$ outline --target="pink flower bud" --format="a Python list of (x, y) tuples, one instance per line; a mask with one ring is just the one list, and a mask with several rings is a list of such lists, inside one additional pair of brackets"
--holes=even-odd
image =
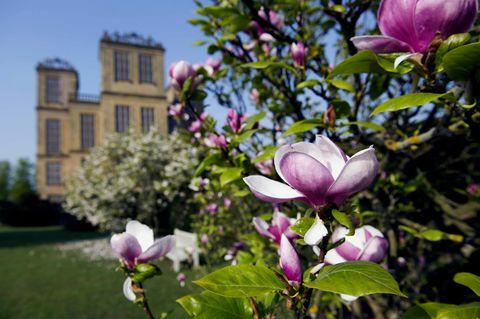
[(173, 87), (178, 90), (182, 89), (185, 82), (188, 78), (193, 78), (196, 74), (195, 70), (191, 64), (183, 60), (175, 63), (172, 63), (169, 69), (169, 74), (171, 81)]
[(224, 207), (225, 209), (229, 209), (232, 203), (232, 200), (230, 198), (226, 197), (224, 199)]
[(210, 133), (207, 138), (204, 139), (204, 144), (208, 147), (226, 148), (227, 147), (227, 143), (226, 139), (224, 135), (219, 135), (211, 133)]
[(270, 239), (279, 244), (281, 239), (281, 236), (284, 235), (289, 239), (293, 239), (298, 236), (288, 228), (295, 223), (297, 219), (292, 219), (287, 216), (279, 211), (275, 211), (273, 215), (271, 224), (270, 225), (262, 219), (258, 217), (253, 218), (253, 224), (258, 233), (262, 236)]
[(284, 23), (283, 17), (279, 14), (273, 10), (269, 9), (268, 12), (268, 17), (266, 11), (264, 7), (260, 7), (262, 8), (258, 11), (258, 15), (264, 20), (270, 22), (275, 28), (280, 29), (283, 27)]
[(467, 187), (467, 192), (473, 195), (477, 193), (478, 189), (478, 185), (475, 183), (470, 183)]
[(297, 43), (292, 43), (291, 46), (291, 54), (293, 59), (296, 66), (301, 67), (305, 66), (306, 55), (307, 55), (308, 50), (301, 41)]
[(207, 245), (209, 242), (209, 236), (207, 234), (203, 234), (201, 237), (201, 240), (200, 241), (202, 245)]
[(176, 117), (180, 116), (184, 114), (184, 107), (182, 104), (178, 103), (176, 104), (174, 104), (169, 107), (169, 112), (168, 112), (170, 116), (172, 116)]
[(186, 276), (184, 273), (178, 273), (177, 277), (176, 278), (179, 283), (181, 287), (184, 287), (186, 282), (187, 277)]
[(336, 113), (334, 108), (333, 105), (330, 105), (324, 114), (324, 116), (323, 120), (324, 124), (328, 125), (331, 127), (335, 127), (336, 119)]
[(236, 110), (232, 108), (232, 109), (229, 110), (227, 114), (227, 123), (231, 128), (234, 133), (238, 133), (240, 130), (244, 120), (242, 116), (240, 116)]
[(289, 282), (296, 284), (301, 283), (302, 279), (302, 274), (301, 263), (298, 255), (295, 249), (290, 242), (288, 238), (284, 235), (282, 235), (280, 245), (280, 265)]
[(218, 210), (218, 205), (214, 203), (210, 203), (212, 204), (208, 204), (206, 207), (207, 212), (210, 212), (208, 213), (213, 214), (217, 212)]

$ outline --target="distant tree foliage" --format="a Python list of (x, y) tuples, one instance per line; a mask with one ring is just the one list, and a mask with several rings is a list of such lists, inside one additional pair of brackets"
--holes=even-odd
[(26, 201), (35, 195), (34, 185), (33, 180), (33, 165), (28, 159), (24, 158), (20, 158), (17, 162), (15, 166), (12, 178), (10, 191), (9, 198), (13, 203), (20, 204)]
[(189, 215), (188, 206), (175, 204), (179, 202), (185, 203), (189, 196), (188, 186), (197, 165), (199, 150), (181, 140), (178, 133), (173, 133), (168, 139), (162, 138), (158, 131), (153, 130), (144, 135), (130, 134), (120, 134), (109, 136), (101, 147), (94, 149), (67, 184), (67, 193), (64, 208), (67, 212), (105, 230), (121, 229), (129, 219), (136, 219), (151, 226), (158, 231), (165, 231), (174, 226), (185, 228), (185, 217)]
[(0, 164), (0, 201), (4, 201), (8, 200), (9, 192), (9, 185), (11, 170), (10, 163), (7, 161), (1, 161)]

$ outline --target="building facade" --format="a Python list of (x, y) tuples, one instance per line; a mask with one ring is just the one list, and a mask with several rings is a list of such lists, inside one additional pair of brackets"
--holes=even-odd
[(69, 63), (59, 59), (49, 59), (37, 64), (37, 151), (36, 174), (37, 190), (41, 198), (59, 202), (65, 194), (65, 181), (80, 164), (91, 148), (99, 145), (106, 136), (116, 132), (120, 133), (132, 129), (137, 133), (146, 132), (155, 126), (165, 137), (169, 131), (167, 94), (164, 82), (164, 49), (162, 45), (133, 33), (124, 35), (105, 33), (100, 42), (99, 54), (102, 78), (100, 96), (79, 93), (79, 74)]

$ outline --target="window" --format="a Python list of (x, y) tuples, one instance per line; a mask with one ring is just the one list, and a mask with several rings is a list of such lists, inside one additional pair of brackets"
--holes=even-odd
[(95, 115), (93, 114), (82, 114), (80, 115), (81, 137), (81, 148), (84, 149), (88, 149), (95, 146)]
[(115, 81), (127, 81), (130, 79), (129, 76), (129, 56), (127, 52), (123, 52), (115, 51), (114, 54), (115, 77)]
[(46, 153), (49, 154), (56, 154), (60, 153), (60, 120), (56, 119), (47, 119), (46, 122)]
[(45, 95), (46, 103), (59, 103), (60, 101), (60, 80), (59, 76), (46, 75), (46, 87)]
[(152, 59), (152, 55), (139, 54), (139, 82), (142, 83), (153, 83)]
[(47, 185), (60, 185), (61, 183), (61, 163), (59, 162), (47, 162), (46, 165), (46, 177)]
[(116, 105), (115, 108), (115, 124), (116, 132), (124, 132), (128, 129), (130, 120), (129, 111), (129, 106), (121, 105)]
[(155, 120), (154, 113), (154, 108), (152, 107), (142, 107), (141, 110), (141, 118), (142, 132), (147, 133), (154, 124)]

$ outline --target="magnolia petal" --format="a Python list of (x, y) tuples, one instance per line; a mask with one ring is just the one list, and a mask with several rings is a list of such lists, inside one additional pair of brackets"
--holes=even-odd
[(336, 204), (336, 205), (340, 205), (350, 196), (368, 187), (374, 180), (378, 172), (378, 162), (375, 154), (375, 150), (371, 147), (357, 153), (349, 159), (336, 181), (332, 184), (327, 193), (327, 200)]
[(336, 179), (345, 165), (346, 160), (347, 162), (346, 156), (340, 148), (327, 137), (322, 135), (316, 135), (315, 145), (321, 153), (319, 160), (324, 166), (328, 168), (332, 175), (334, 179)]
[(367, 241), (372, 237), (376, 236), (377, 237), (384, 237), (383, 233), (381, 231), (374, 227), (369, 225), (365, 225), (360, 228), (364, 229), (365, 233), (366, 241)]
[(316, 256), (320, 256), (321, 250), (318, 246), (312, 246), (312, 249), (314, 253)]
[(320, 219), (317, 215), (313, 224), (305, 234), (304, 239), (305, 243), (311, 246), (315, 246), (319, 244), (322, 240), (328, 233), (328, 231), (322, 219)]
[(132, 234), (136, 238), (142, 249), (142, 252), (144, 252), (153, 244), (154, 240), (154, 236), (153, 231), (150, 227), (135, 220), (128, 222), (126, 226), (126, 233)]
[(336, 264), (345, 262), (348, 261), (341, 256), (338, 253), (335, 249), (330, 249), (326, 254), (324, 259), (324, 263), (333, 265)]
[(384, 238), (375, 236), (370, 239), (366, 244), (362, 252), (358, 256), (357, 260), (363, 260), (372, 262), (377, 263), (381, 262), (385, 257), (387, 253), (388, 249), (388, 241)]
[(415, 27), (415, 10), (417, 3), (422, 1), (414, 0), (383, 0), (380, 5), (378, 12), (378, 25), (383, 35), (389, 36), (407, 44), (416, 52), (421, 52), (418, 43), (417, 31)]
[(407, 52), (412, 52), (413, 50), (409, 44), (388, 36), (358, 36), (350, 39), (358, 50), (371, 50), (377, 53), (384, 53)]
[(272, 43), (270, 42), (275, 42), (275, 38), (270, 34), (268, 33), (264, 33), (260, 35), (259, 39), (262, 41)]
[(253, 224), (257, 232), (262, 236), (268, 238), (274, 239), (274, 237), (268, 230), (269, 226), (267, 222), (262, 219), (258, 217), (254, 217), (253, 220)]
[(329, 170), (322, 164), (314, 158), (304, 153), (295, 152), (291, 152), (282, 157), (280, 164), (280, 170), (288, 184), (306, 196), (312, 204), (317, 205), (325, 204), (325, 196), (327, 191), (334, 181), (334, 180)]
[(262, 200), (274, 203), (280, 203), (285, 202), (291, 200), (299, 199), (306, 200), (305, 195), (285, 184), (272, 180), (260, 175), (253, 175), (247, 177), (243, 179), (254, 195), (258, 198)]
[(129, 277), (127, 277), (124, 282), (123, 287), (123, 293), (126, 298), (130, 301), (132, 302), (136, 300), (136, 296), (132, 288), (132, 279)]
[(354, 301), (358, 299), (360, 297), (352, 296), (353, 295), (340, 294), (340, 296), (345, 302), (349, 303)]
[(141, 263), (150, 261), (151, 260), (157, 259), (164, 256), (168, 253), (174, 248), (176, 241), (174, 235), (169, 235), (155, 241), (153, 245), (141, 254), (136, 260)]
[(301, 263), (297, 253), (287, 237), (282, 234), (280, 246), (280, 265), (284, 273), (290, 282), (300, 283), (302, 279), (302, 274)]
[(357, 257), (361, 254), (362, 250), (362, 249), (355, 246), (349, 242), (344, 242), (344, 243), (335, 248), (336, 252), (342, 257), (346, 260), (351, 261), (357, 260)]
[(349, 231), (348, 228), (341, 226), (337, 226), (332, 234), (331, 239), (332, 243), (334, 243), (344, 238)]
[(272, 219), (272, 226), (274, 226), (278, 227), (279, 232), (282, 233), (286, 232), (289, 229), (290, 225), (290, 220), (287, 215), (286, 215), (283, 213), (277, 211), (275, 212), (274, 213)]
[(443, 39), (448, 38), (451, 34), (463, 33), (469, 31), (476, 19), (478, 7), (477, 0), (461, 0), (449, 1), (427, 0), (423, 0), (416, 3), (414, 19), (419, 44), (422, 52), (427, 50), (430, 44), (435, 36), (436, 32), (440, 32)]
[(132, 267), (135, 259), (137, 257), (142, 253), (142, 249), (138, 241), (132, 234), (126, 233), (122, 233), (120, 234), (116, 234), (112, 236), (110, 241), (112, 249), (126, 262), (129, 267)]

